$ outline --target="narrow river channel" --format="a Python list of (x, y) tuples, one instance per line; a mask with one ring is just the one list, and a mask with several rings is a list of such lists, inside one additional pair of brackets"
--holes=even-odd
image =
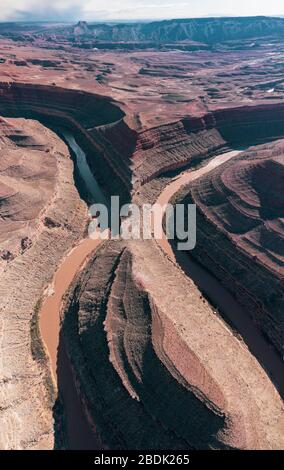
[[(55, 274), (52, 287), (53, 291), (51, 295), (45, 299), (40, 312), (39, 321), (41, 335), (49, 354), (54, 381), (57, 385), (64, 404), (69, 449), (98, 449), (99, 447), (86, 419), (81, 403), (76, 391), (69, 362), (65, 350), (60, 341), (60, 308), (64, 294), (70, 285), (76, 274), (82, 267), (89, 254), (100, 245), (100, 240), (84, 239), (65, 258)], [(184, 271), (208, 296), (214, 303), (236, 327), (243, 337), (252, 352), (264, 366), (277, 385), (283, 397), (284, 379), (284, 365), (280, 358), (255, 326), (245, 311), (214, 277), (190, 258), (183, 252), (176, 252), (165, 238), (156, 242), (168, 255), (179, 264)], [(183, 185), (192, 181), (239, 154), (239, 150), (225, 153), (214, 158), (205, 166), (195, 171), (188, 171), (174, 179), (164, 190), (156, 202), (162, 205), (167, 204), (171, 198)], [(64, 138), (76, 156), (76, 162), (77, 168), (94, 202), (107, 203), (106, 199), (100, 188), (89, 167), (83, 150), (79, 147), (71, 133), (66, 131), (60, 131)]]
[[(69, 448), (73, 450), (91, 450), (98, 449), (99, 446), (85, 416), (83, 409), (74, 384), (70, 364), (64, 346), (60, 337), (60, 310), (63, 296), (67, 290), (77, 273), (82, 267), (89, 254), (99, 246), (101, 240), (93, 240), (88, 238), (81, 241), (64, 259), (54, 276), (51, 295), (47, 297), (43, 303), (39, 316), (39, 323), (41, 336), (48, 351), (51, 363), (51, 370), (54, 382), (57, 385), (59, 393), (64, 405), (67, 439)], [(107, 201), (92, 173), (88, 165), (85, 154), (76, 142), (73, 136), (70, 132), (62, 130), (60, 133), (71, 148), (76, 156), (76, 165), (81, 177), (85, 183), (86, 188), (94, 201), (102, 203)]]
[[(208, 298), (212, 303), (241, 335), (250, 350), (266, 371), (279, 391), (280, 395), (284, 398), (284, 363), (278, 353), (253, 322), (249, 314), (216, 278), (185, 252), (176, 250), (175, 244), (170, 244), (165, 235), (162, 240), (157, 240), (157, 242), (164, 252), (181, 267), (185, 274), (193, 280), (198, 287)], [(241, 151), (235, 150), (218, 156), (214, 158), (205, 166), (197, 170), (187, 172), (175, 178), (162, 192), (156, 202), (162, 206), (168, 203), (177, 191), (183, 186), (197, 179), (222, 164), (237, 156)]]

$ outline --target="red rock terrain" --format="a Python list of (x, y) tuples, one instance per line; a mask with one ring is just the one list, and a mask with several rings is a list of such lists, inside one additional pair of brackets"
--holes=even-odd
[[(87, 162), (106, 196), (121, 195), (121, 201), (156, 202), (163, 188), (183, 172), (189, 175), (198, 167), (204, 169), (203, 176), (180, 191), (174, 201), (196, 202), (198, 209), (198, 245), (192, 253), (237, 300), (265, 337), (268, 346), (283, 353), (283, 142), (284, 132), (282, 35), (283, 19), (253, 19), (167, 22), (141, 26), (60, 25), (0, 27), (0, 223), (0, 315), (1, 327), (0, 356), (0, 410), (1, 416), (0, 449), (49, 449), (66, 443), (61, 409), (54, 411), (64, 388), (76, 395), (76, 406), (88, 422), (88, 438), (104, 448), (123, 449), (283, 449), (284, 404), (273, 379), (241, 333), (208, 300), (178, 265), (178, 257), (171, 259), (154, 241), (140, 242), (106, 241), (83, 262), (65, 297), (60, 296), (62, 329), (59, 337), (56, 385), (50, 375), (51, 364), (39, 333), (38, 322), (42, 299), (52, 292), (54, 274), (72, 248), (85, 237), (88, 222), (87, 209), (75, 186), (84, 193), (65, 144), (50, 128), (61, 134), (62, 130), (70, 131), (86, 155)], [(208, 162), (229, 149), (256, 146), (209, 172)], [(63, 384), (66, 361), (71, 368), (70, 385)], [(70, 411), (70, 402), (65, 410), (77, 417), (78, 409)]]
[[(27, 123), (23, 120), (11, 119), (7, 120), (2, 119), (0, 123), (1, 129), (1, 156), (0, 160), (1, 196), (1, 264), (6, 265), (6, 261), (12, 260), (32, 246), (33, 239), (37, 234), (40, 214), (51, 200), (55, 191), (56, 181), (56, 160), (49, 155), (52, 149), (48, 147), (47, 136), (41, 133), (41, 129), (38, 123), (31, 121)], [(48, 224), (48, 219), (43, 217), (41, 224)]]
[(42, 344), (38, 336), (37, 319), (38, 303), (47, 284), (51, 281), (54, 271), (68, 250), (82, 237), (87, 218), (87, 210), (73, 185), (73, 166), (66, 147), (53, 133), (36, 122), (19, 119), (9, 120), (1, 120), (1, 155), (0, 174), (1, 186), (0, 209), (0, 240), (1, 260), (0, 285), (1, 339), (0, 364), (1, 382), (0, 386), (1, 418), (0, 445), (1, 449), (33, 449), (52, 448), (54, 443), (52, 409), (54, 403), (55, 391), (51, 381)]
[(88, 161), (96, 174), (101, 185), (111, 194), (120, 194), (123, 199), (129, 198), (131, 190), (142, 184), (167, 171), (198, 163), (229, 146), (242, 145), (248, 142), (275, 138), (284, 134), (284, 109), (282, 104), (271, 105), (267, 104), (254, 107), (243, 107), (213, 111), (200, 118), (184, 118), (179, 121), (138, 132), (135, 126), (119, 107), (111, 102), (107, 97), (71, 90), (60, 89), (48, 86), (3, 83), (0, 88), (0, 106), (3, 110), (3, 114), (37, 118), (55, 127), (62, 126), (70, 128), (89, 157)]
[(283, 179), (284, 149), (283, 140), (274, 143), (253, 147), (239, 158), (224, 165), (200, 179), (189, 188), (182, 190), (181, 199), (187, 202), (192, 201), (198, 205), (198, 241), (196, 249), (192, 253), (221, 280), (247, 308), (254, 320), (283, 355), (283, 254), (283, 222), (284, 206)]
[(145, 449), (154, 448), (279, 448), (283, 446), (281, 431), (284, 410), (281, 399), (266, 374), (242, 342), (216, 315), (195, 286), (179, 269), (162, 256), (152, 242), (132, 242), (125, 246), (112, 242), (104, 245), (90, 261), (71, 289), (64, 319), (63, 332), (68, 341), (68, 350), (79, 384), (79, 389), (91, 423), (111, 448)]

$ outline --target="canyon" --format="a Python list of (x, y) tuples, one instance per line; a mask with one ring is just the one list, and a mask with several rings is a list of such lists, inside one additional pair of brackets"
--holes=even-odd
[[(284, 19), (191, 20), (130, 26), (89, 25), (81, 21), (76, 25), (0, 27), (0, 280), (1, 299), (0, 384), (0, 449), (283, 449), (283, 365), (283, 192), (284, 112), (281, 70), (284, 43), (281, 37)], [(190, 204), (197, 205), (197, 245), (190, 253), (178, 251), (174, 240), (91, 240), (87, 232), (91, 217), (87, 207), (98, 202), (108, 204), (112, 195), (119, 195), (120, 202)]]
[(37, 313), (39, 304), (45, 289), (51, 280), (55, 269), (68, 250), (80, 240), (83, 235), (87, 217), (87, 211), (74, 187), (72, 165), (67, 148), (53, 133), (36, 122), (15, 119), (2, 122), (1, 153), (1, 224), (4, 230), (1, 240), (1, 424), (0, 440), (2, 449), (28, 448), (32, 449), (49, 448), (53, 446), (53, 419), (52, 412), (55, 396), (45, 351), (37, 332)]
[(110, 23), (89, 23), (80, 20), (77, 24), (31, 24), (6, 24), (0, 25), (0, 33), (6, 36), (10, 36), (15, 40), (39, 38), (45, 38), (50, 41), (54, 40), (59, 41), (65, 38), (69, 41), (84, 47), (90, 47), (90, 43), (103, 48), (135, 48), (139, 49), (147, 47), (182, 47), (186, 50), (192, 50), (226, 41), (239, 41), (265, 37), (272, 38), (279, 37), (284, 31), (284, 18), (260, 17), (210, 18), (178, 19), (138, 23), (140, 22), (114, 24)]
[[(220, 171), (213, 171), (208, 178), (202, 178), (195, 184), (182, 189), (176, 200), (196, 201), (199, 211), (198, 236), (200, 243), (191, 254), (209, 268), (248, 310), (254, 321), (270, 339), (283, 357), (283, 291), (281, 284), (283, 265), (283, 235), (281, 230), (283, 221), (283, 140), (273, 143), (251, 147), (240, 159), (236, 159), (232, 165), (225, 164)], [(216, 254), (215, 246), (220, 247), (222, 253)], [(214, 238), (212, 234), (211, 223), (214, 224)], [(224, 257), (227, 265), (221, 267)], [(255, 275), (252, 276), (252, 262)]]

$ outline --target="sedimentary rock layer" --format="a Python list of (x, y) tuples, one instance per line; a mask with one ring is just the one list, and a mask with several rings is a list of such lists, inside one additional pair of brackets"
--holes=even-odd
[(235, 146), (278, 138), (284, 136), (284, 109), (283, 104), (250, 106), (231, 109), (216, 110), (199, 118), (185, 118), (173, 123), (139, 131), (129, 124), (130, 119), (124, 119), (124, 112), (108, 98), (80, 91), (48, 86), (31, 85), (16, 83), (10, 84), (2, 83), (0, 89), (0, 112), (5, 115), (30, 117), (43, 120), (54, 127), (66, 126), (71, 129), (82, 148), (86, 152), (89, 164), (101, 185), (110, 194), (120, 195), (123, 201), (129, 200), (131, 192), (157, 176), (169, 171), (197, 164), (230, 146)]
[[(131, 187), (131, 175), (128, 157), (119, 146), (113, 145), (112, 138), (108, 138), (109, 133), (115, 142), (115, 135), (122, 135), (123, 124), (119, 124), (125, 114), (109, 98), (98, 95), (75, 90), (61, 89), (57, 87), (35, 85), (2, 83), (0, 87), (0, 114), (7, 116), (32, 118), (37, 119), (54, 128), (66, 127), (70, 129), (85, 152), (90, 166), (102, 186), (112, 194), (120, 194), (123, 199), (128, 199)], [(131, 140), (132, 133), (128, 126), (123, 126), (128, 132), (125, 140)], [(116, 125), (120, 130), (116, 132)]]
[[(58, 129), (67, 127), (85, 152), (91, 169), (105, 191), (129, 200), (134, 192), (138, 203), (153, 202), (175, 172), (202, 164), (210, 157), (229, 148), (284, 137), (283, 79), (283, 42), (277, 36), (283, 29), (284, 19), (251, 19), (208, 19), (119, 26), (79, 24), (75, 26), (1, 25), (0, 71), (0, 115), (34, 118)], [(283, 408), (277, 391), (263, 369), (244, 345), (216, 314), (191, 282), (151, 243), (113, 243), (106, 243), (90, 260), (71, 288), (64, 312), (60, 351), (66, 346), (71, 362), (79, 394), (93, 431), (100, 434), (105, 447), (126, 449), (255, 448), (283, 448)], [(1, 325), (0, 370), (1, 448), (53, 448), (55, 434), (51, 411), (55, 398), (37, 328), (38, 301), (66, 252), (83, 236), (86, 220), (86, 209), (73, 186), (72, 167), (66, 147), (51, 133), (36, 123), (8, 119), (0, 122), (0, 293)], [(200, 224), (196, 254), (246, 306), (254, 319), (281, 351), (283, 306), (283, 173), (282, 144), (264, 151), (230, 164), (194, 186), (193, 194), (184, 193), (182, 199), (198, 201)], [(65, 365), (59, 353), (58, 385)], [(94, 51), (96, 47), (121, 48), (125, 51)], [(141, 50), (155, 45), (160, 44), (156, 50)], [(141, 48), (137, 55), (126, 51)], [(173, 49), (170, 53), (161, 53), (162, 48)], [(200, 49), (189, 54), (185, 49)]]
[[(39, 31), (35, 31), (35, 35), (47, 33), (60, 36), (65, 35), (79, 39), (93, 39), (106, 41), (127, 43), (128, 41), (139, 43), (144, 42), (153, 41), (158, 45), (169, 42), (203, 41), (207, 43), (211, 43), (222, 42), (228, 40), (273, 36), (278, 36), (284, 33), (284, 22), (282, 18), (259, 17), (249, 17), (247, 18), (218, 18), (178, 19), (163, 21), (158, 21), (147, 23), (123, 24), (89, 24), (84, 21), (79, 21), (77, 25), (71, 26), (54, 25), (49, 29), (38, 27)], [(33, 26), (19, 27), (18, 31), (21, 32), (29, 31), (33, 32)], [(1, 29), (5, 32), (5, 24)]]
[(241, 156), (206, 175), (182, 191), (176, 200), (186, 203), (195, 202), (198, 208), (197, 231), (197, 247), (190, 253), (214, 273), (245, 307), (254, 320), (282, 354), (284, 341), (283, 314), (284, 305), (283, 288), (284, 262), (284, 229), (283, 225), (284, 205), (284, 142), (281, 140), (274, 143), (252, 147)]
[(211, 156), (222, 151), (227, 147), (236, 147), (263, 141), (276, 139), (284, 135), (284, 106), (280, 104), (272, 106), (250, 106), (231, 109), (218, 110), (200, 117), (186, 118), (178, 122), (153, 128), (140, 133), (135, 153), (133, 157), (133, 169), (135, 185), (143, 184), (151, 179), (168, 171), (199, 163)]
[[(51, 202), (55, 191), (57, 166), (56, 161), (50, 157), (51, 146), (48, 146), (46, 135), (40, 133), (40, 126), (35, 122), (30, 121), (28, 127), (23, 120), (10, 120), (0, 119), (0, 183), (1, 187), (0, 204), (0, 215), (1, 219), (0, 232), (0, 263), (5, 266), (7, 261), (12, 260), (19, 254), (30, 248), (36, 235), (41, 211)], [(42, 223), (48, 223), (44, 219)]]
[(54, 444), (53, 414), (52, 410), (55, 398), (55, 393), (47, 368), (47, 361), (38, 335), (37, 316), (39, 301), (47, 284), (51, 281), (56, 268), (64, 256), (83, 235), (87, 220), (87, 208), (80, 199), (73, 181), (73, 166), (67, 148), (57, 136), (38, 123), (19, 119), (11, 120), (1, 120), (0, 127), (1, 134), (0, 141), (1, 162), (0, 171), (1, 188), (0, 203), (0, 242), (1, 260), (0, 283), (0, 322), (1, 326), (0, 365), (0, 404), (1, 414), (0, 449), (52, 449)]
[(281, 431), (284, 409), (278, 393), (261, 367), (245, 346), (215, 313), (192, 282), (173, 264), (161, 254), (153, 242), (129, 242), (125, 244), (113, 241), (107, 243), (94, 255), (69, 292), (67, 304), (63, 316), (63, 333), (81, 397), (90, 422), (106, 446), (117, 449), (188, 448), (213, 448), (270, 449), (283, 447)]

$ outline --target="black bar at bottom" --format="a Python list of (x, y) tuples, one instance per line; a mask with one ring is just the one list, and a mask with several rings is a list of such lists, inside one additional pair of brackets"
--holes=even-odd
[(32, 464), (34, 463), (47, 465), (50, 463), (60, 463), (71, 466), (77, 464), (84, 468), (89, 467), (94, 469), (99, 466), (113, 466), (117, 468), (130, 468), (138, 465), (145, 466), (154, 465), (158, 466), (161, 465), (166, 466), (175, 465), (188, 468), (202, 464), (210, 465), (228, 464), (232, 464), (236, 465), (244, 463), (254, 465), (258, 463), (262, 465), (268, 464), (270, 466), (278, 462), (283, 464), (283, 452), (260, 451), (161, 451), (70, 451), (0, 451), (0, 465), (5, 463), (16, 464)]

